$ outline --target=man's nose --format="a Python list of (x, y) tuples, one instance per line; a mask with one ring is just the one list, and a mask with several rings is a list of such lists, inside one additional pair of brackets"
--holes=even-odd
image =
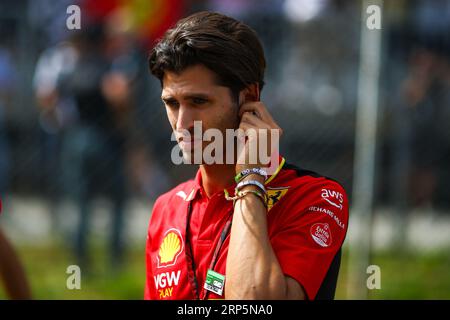
[(193, 128), (195, 119), (194, 116), (194, 112), (188, 107), (182, 104), (179, 108), (178, 113), (178, 115), (176, 125), (176, 130), (189, 130)]

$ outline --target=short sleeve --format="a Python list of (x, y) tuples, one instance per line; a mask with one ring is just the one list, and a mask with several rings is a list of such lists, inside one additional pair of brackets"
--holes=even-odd
[(311, 186), (291, 190), (293, 193), (282, 209), (277, 229), (270, 236), (271, 243), (284, 274), (298, 281), (303, 287), (309, 299), (314, 299), (323, 281), (334, 258), (341, 247), (346, 236), (348, 220), (348, 201), (344, 188), (332, 180), (323, 179)]

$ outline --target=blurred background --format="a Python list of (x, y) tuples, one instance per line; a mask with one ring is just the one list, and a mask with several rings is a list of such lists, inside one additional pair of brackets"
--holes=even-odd
[[(281, 142), (281, 152), (289, 162), (336, 179), (344, 185), (352, 203), (350, 227), (345, 245), (336, 298), (403, 299), (450, 299), (450, 0), (383, 1), (382, 26), (378, 45), (364, 49), (365, 7), (372, 2), (341, 0), (59, 0), (1, 0), (0, 5), (0, 195), (3, 205), (0, 228), (14, 245), (27, 273), (33, 297), (39, 299), (142, 299), (145, 278), (145, 243), (147, 226), (153, 203), (157, 196), (194, 175), (196, 168), (192, 166), (174, 166), (170, 160), (171, 132), (161, 100), (159, 82), (150, 76), (146, 59), (152, 44), (178, 19), (200, 10), (218, 11), (244, 21), (256, 30), (264, 45), (268, 66), (262, 98), (285, 132)], [(82, 290), (68, 290), (66, 269), (69, 265), (80, 265), (82, 272)], [(381, 272), (381, 289), (367, 290), (367, 265), (379, 265)], [(71, 14), (66, 11), (72, 3), (81, 7), (81, 30), (69, 30), (65, 23)], [(372, 136), (364, 131), (364, 123), (358, 123), (364, 103), (370, 103), (375, 117), (364, 120), (373, 126)], [(377, 76), (366, 76), (363, 62), (378, 61)], [(376, 98), (362, 89), (363, 79), (376, 86)], [(6, 291), (0, 285), (0, 298), (8, 298)], [(360, 197), (368, 201), (356, 205)], [(364, 146), (372, 148), (372, 152), (365, 152)]]

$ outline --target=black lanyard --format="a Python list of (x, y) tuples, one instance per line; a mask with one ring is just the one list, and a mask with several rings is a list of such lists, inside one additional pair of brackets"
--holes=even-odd
[[(186, 232), (185, 235), (186, 239), (185, 241), (187, 249), (186, 253), (188, 268), (188, 278), (191, 284), (195, 298), (196, 300), (200, 300), (200, 291), (198, 285), (198, 280), (196, 274), (196, 270), (193, 252), (192, 245), (190, 240), (189, 229), (192, 213), (192, 201), (189, 201), (187, 212)], [(216, 245), (209, 269), (213, 270), (217, 262), (219, 255), (220, 250), (228, 235), (231, 229), (231, 219), (233, 211), (232, 209), (222, 230), (219, 241)], [(207, 291), (202, 299), (206, 298), (208, 294)]]

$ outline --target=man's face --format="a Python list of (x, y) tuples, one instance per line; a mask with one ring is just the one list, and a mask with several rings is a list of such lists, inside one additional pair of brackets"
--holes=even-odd
[[(192, 159), (194, 151), (201, 147), (202, 151), (210, 142), (201, 142), (202, 137), (194, 136), (194, 121), (201, 121), (202, 132), (214, 128), (222, 132), (222, 137), (224, 137), (224, 149), (225, 147), (225, 129), (237, 129), (239, 125), (238, 107), (231, 97), (231, 92), (229, 88), (217, 84), (217, 80), (215, 74), (209, 69), (202, 65), (196, 65), (187, 68), (180, 73), (169, 72), (165, 72), (163, 80), (163, 88), (161, 96), (166, 108), (168, 118), (177, 138), (177, 140), (183, 152), (184, 159)], [(183, 135), (183, 131), (190, 133), (190, 140)]]

